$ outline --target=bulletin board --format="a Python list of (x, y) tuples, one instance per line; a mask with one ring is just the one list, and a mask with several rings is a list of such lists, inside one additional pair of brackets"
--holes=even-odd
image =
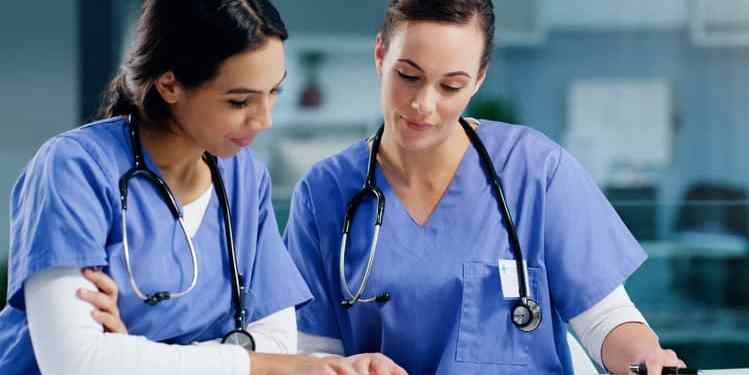
[(566, 149), (572, 153), (592, 175), (600, 186), (633, 186), (647, 184), (654, 174), (671, 163), (673, 138), (672, 114), (673, 110), (672, 93), (667, 80), (629, 80), (591, 79), (573, 81), (569, 88), (567, 111), (568, 116), (562, 142)]

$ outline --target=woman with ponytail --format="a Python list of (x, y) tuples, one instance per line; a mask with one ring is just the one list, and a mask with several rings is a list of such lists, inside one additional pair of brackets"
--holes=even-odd
[[(271, 126), (271, 111), (286, 75), (283, 43), (288, 33), (276, 9), (266, 0), (146, 0), (132, 47), (104, 97), (101, 120), (58, 135), (46, 142), (26, 166), (12, 190), (8, 305), (0, 314), (0, 373), (5, 374), (351, 374), (400, 374), (405, 373), (381, 354), (319, 358), (295, 355), (297, 344), (295, 307), (309, 301), (312, 296), (282, 243), (271, 203), (271, 187), (268, 172), (247, 147), (258, 133)], [(98, 298), (96, 285), (114, 298)]]

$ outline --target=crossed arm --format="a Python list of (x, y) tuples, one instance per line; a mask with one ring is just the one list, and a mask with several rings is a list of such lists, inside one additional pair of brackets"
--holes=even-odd
[[(140, 336), (128, 335), (117, 308), (117, 286), (102, 272), (84, 271), (83, 275), (78, 268), (54, 268), (36, 273), (25, 284), (25, 298), (31, 339), (40, 369), (44, 374), (91, 374), (106, 373), (114, 375), (125, 374), (228, 374), (247, 375), (282, 374), (345, 375), (402, 375), (407, 373), (382, 354), (363, 354), (346, 358), (333, 356), (322, 358), (294, 354), (296, 346), (296, 327), (280, 331), (274, 321), (284, 321), (284, 315), (294, 317), (293, 311), (280, 311), (277, 316), (248, 328), (264, 342), (264, 349), (273, 353), (249, 353), (239, 346), (204, 343), (197, 345), (170, 345), (154, 342)], [(85, 291), (99, 288), (105, 293)], [(92, 313), (90, 303), (97, 307)]]

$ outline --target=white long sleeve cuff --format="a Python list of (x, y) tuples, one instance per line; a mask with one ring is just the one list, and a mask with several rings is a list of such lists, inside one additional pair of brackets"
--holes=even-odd
[(599, 365), (603, 367), (602, 358), (602, 350), (604, 341), (607, 335), (617, 327), (622, 324), (632, 322), (647, 324), (644, 317), (631, 301), (624, 287), (620, 284), (614, 291), (590, 308), (570, 320), (570, 326), (591, 358)]

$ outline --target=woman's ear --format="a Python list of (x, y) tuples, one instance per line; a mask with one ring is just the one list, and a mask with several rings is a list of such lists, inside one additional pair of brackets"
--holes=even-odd
[(376, 39), (375, 47), (374, 51), (375, 65), (378, 76), (382, 76), (382, 66), (383, 62), (387, 49), (383, 42), (382, 33), (378, 33)]
[(171, 104), (175, 104), (179, 100), (181, 93), (181, 87), (175, 76), (172, 71), (167, 71), (157, 78), (154, 85), (162, 98), (166, 103)]
[(480, 68), (478, 78), (472, 94), (471, 96), (475, 95), (479, 90), (483, 84), (486, 77), (487, 69), (489, 68), (485, 67), (484, 68)]

